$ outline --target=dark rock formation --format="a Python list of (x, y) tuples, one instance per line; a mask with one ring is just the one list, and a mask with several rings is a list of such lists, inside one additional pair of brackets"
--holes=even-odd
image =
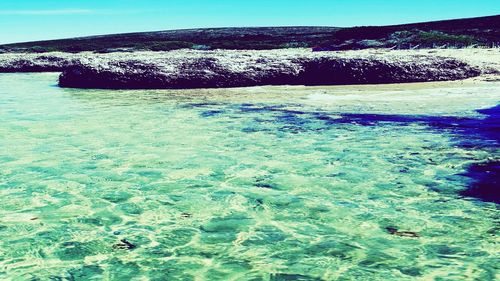
[(62, 56), (52, 55), (43, 55), (33, 56), (28, 54), (22, 55), (13, 55), (5, 54), (9, 57), (4, 60), (0, 60), (0, 73), (27, 72), (60, 72), (66, 67), (73, 63), (71, 58)]
[(167, 52), (156, 52), (112, 53), (104, 54), (92, 53), (0, 54), (0, 72), (48, 72), (61, 71), (60, 83), (62, 87), (121, 89), (170, 89), (236, 87), (267, 85), (327, 85), (395, 83), (458, 80), (485, 74), (500, 75), (500, 53), (495, 49), (427, 50), (375, 50), (332, 52), (311, 52), (308, 48), (264, 51), (236, 51), (222, 50), (204, 51), (182, 50)]
[(132, 59), (124, 56), (109, 56), (104, 60), (100, 59), (80, 61), (66, 68), (60, 76), (60, 87), (120, 89), (173, 89), (237, 87), (268, 85), (332, 85), (367, 84), (442, 81), (463, 79), (481, 75), (480, 70), (456, 59), (427, 55), (412, 55), (400, 56), (384, 54), (376, 55), (365, 53), (337, 53), (329, 52), (321, 53), (282, 51), (222, 51), (206, 52), (181, 51), (166, 53), (152, 57), (143, 57), (137, 56)]

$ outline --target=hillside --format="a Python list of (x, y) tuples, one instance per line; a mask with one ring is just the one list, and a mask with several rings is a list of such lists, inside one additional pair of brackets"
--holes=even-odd
[(185, 48), (200, 49), (250, 49), (254, 50), (288, 48), (298, 48), (318, 46), (322, 49), (333, 50), (343, 50), (373, 48), (397, 48), (401, 49), (414, 48), (445, 47), (464, 47), (473, 45), (488, 46), (497, 46), (500, 42), (500, 15), (494, 16), (399, 25), (387, 26), (367, 26), (347, 28), (327, 27), (272, 27), (192, 29), (150, 32), (109, 35), (87, 37), (0, 45), (0, 52), (51, 52), (55, 51), (72, 52), (90, 51), (99, 52), (130, 51), (165, 51)]

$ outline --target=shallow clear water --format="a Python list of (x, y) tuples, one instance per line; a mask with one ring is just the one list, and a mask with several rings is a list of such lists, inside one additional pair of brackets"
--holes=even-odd
[[(494, 280), (498, 269), (498, 205), (457, 195), (474, 180), (462, 175), (469, 165), (499, 158), (497, 147), (489, 145), (464, 146), (460, 144), (466, 136), (428, 121), (426, 116), (458, 116), (464, 118), (484, 118), (475, 109), (495, 106), (500, 99), (499, 84), (460, 85), (456, 83), (420, 85), (347, 87), (284, 87), (218, 90), (170, 91), (114, 91), (61, 89), (55, 86), (58, 74), (0, 74), (0, 279), (25, 280), (436, 280)], [(402, 115), (414, 117), (399, 120)]]

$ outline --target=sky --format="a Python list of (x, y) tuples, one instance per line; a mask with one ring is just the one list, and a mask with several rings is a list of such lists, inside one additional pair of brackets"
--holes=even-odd
[(299, 0), (86, 0), (0, 0), (0, 44), (105, 34), (189, 28), (255, 26), (335, 26), (384, 25), (492, 15), (500, 15), (500, 0)]

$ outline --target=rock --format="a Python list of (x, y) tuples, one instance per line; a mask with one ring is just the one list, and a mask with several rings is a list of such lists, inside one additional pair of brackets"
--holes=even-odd
[(418, 233), (410, 231), (399, 231), (397, 228), (393, 227), (386, 227), (386, 230), (389, 234), (398, 236), (403, 237), (417, 238), (421, 236)]
[(58, 53), (54, 53), (50, 55), (44, 54), (11, 54), (7, 53), (5, 54), (1, 54), (0, 59), (0, 73), (23, 72), (58, 72), (63, 70), (63, 69), (71, 64), (73, 59), (71, 54)]
[(270, 275), (269, 280), (272, 281), (286, 281), (290, 280), (299, 281), (303, 280), (304, 281), (321, 281), (322, 279), (309, 276), (308, 276), (297, 274), (277, 273), (274, 273)]
[[(371, 50), (332, 52), (312, 52), (308, 49), (252, 50), (195, 50), (185, 49), (167, 52), (122, 52), (98, 54), (89, 52), (75, 53), (46, 53), (42, 54), (28, 53), (12, 53), (0, 54), (0, 72), (35, 72), (62, 71), (59, 83), (61, 87), (119, 89), (172, 89), (238, 87), (268, 85), (332, 85), (419, 82), (457, 80), (487, 74), (500, 74), (500, 52), (491, 52), (487, 49), (437, 50), (432, 53), (428, 50)], [(377, 42), (363, 42), (363, 44), (372, 44)]]
[(190, 213), (185, 212), (181, 213), (180, 217), (185, 219), (193, 217), (192, 216), (192, 214)]
[(114, 249), (128, 250), (132, 250), (136, 248), (137, 246), (131, 243), (125, 239), (121, 239), (120, 242), (114, 245), (113, 246)]
[(182, 50), (146, 56), (123, 57), (119, 56), (107, 56), (104, 60), (100, 59), (82, 60), (66, 68), (61, 75), (59, 83), (60, 87), (119, 89), (177, 89), (239, 87), (269, 85), (332, 85), (419, 82), (457, 80), (480, 75), (480, 71), (459, 60), (428, 55), (408, 55), (404, 56), (378, 55), (351, 52), (347, 53), (326, 52), (320, 53), (293, 51), (284, 52), (280, 50), (268, 51), (196, 51)]

